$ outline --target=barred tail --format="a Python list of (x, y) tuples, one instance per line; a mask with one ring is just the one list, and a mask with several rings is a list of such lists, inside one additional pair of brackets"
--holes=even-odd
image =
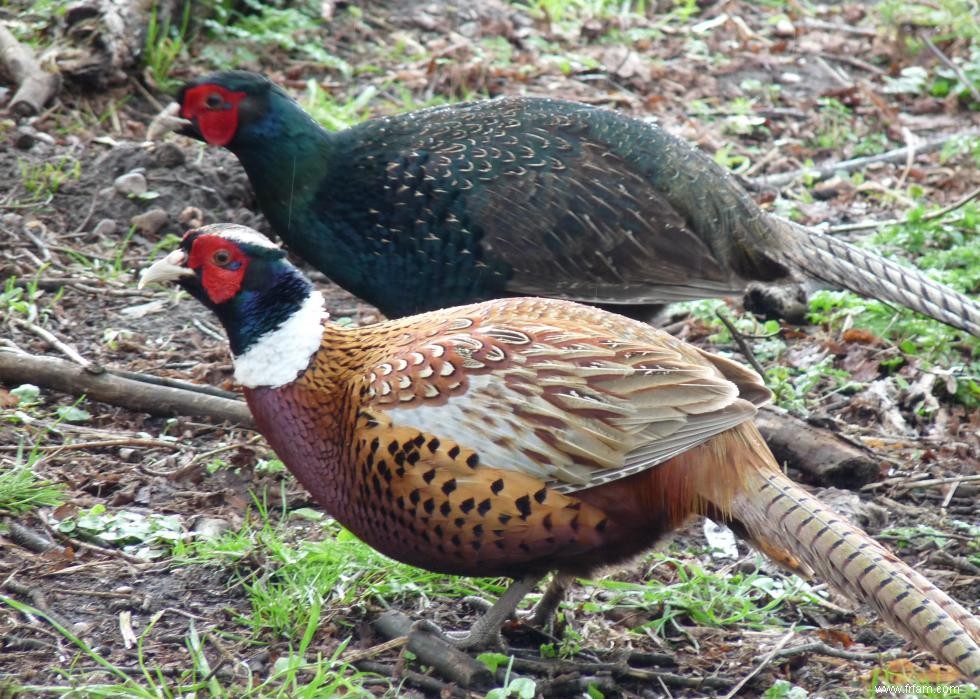
[(793, 268), (801, 269), (810, 276), (835, 284), (860, 294), (907, 307), (942, 322), (980, 337), (980, 303), (944, 285), (930, 279), (917, 269), (903, 266), (870, 252), (810, 229), (781, 220), (777, 223), (783, 227), (782, 245), (773, 246), (769, 253), (774, 259)]
[(874, 607), (891, 626), (957, 669), (972, 682), (980, 681), (980, 620), (897, 557), (800, 488), (782, 474), (771, 459), (763, 458), (769, 453), (755, 427), (747, 423), (726, 434), (743, 445), (751, 445), (750, 449), (731, 449), (733, 455), (759, 454), (760, 462), (753, 467), (740, 467), (744, 486), (731, 501), (731, 517), (743, 525), (750, 539), (761, 543), (762, 550), (778, 552), (782, 550), (846, 593), (856, 596)]

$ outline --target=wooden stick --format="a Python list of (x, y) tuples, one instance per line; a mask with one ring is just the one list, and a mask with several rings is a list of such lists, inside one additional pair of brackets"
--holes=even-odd
[(4, 24), (0, 24), (0, 58), (19, 87), (9, 104), (8, 109), (11, 114), (21, 118), (38, 114), (44, 106), (60, 89), (60, 75), (50, 73), (43, 70), (29, 47), (22, 46)]
[(755, 421), (777, 460), (800, 470), (811, 483), (854, 490), (880, 478), (880, 465), (871, 452), (854, 445), (832, 431), (815, 426), (776, 408), (767, 406), (758, 412)]
[[(891, 219), (843, 224), (827, 227), (826, 231), (834, 234), (859, 230), (879, 228), (890, 225), (904, 224), (908, 219), (896, 219)], [(980, 196), (980, 188), (977, 188), (952, 204), (924, 215), (918, 221), (923, 222), (940, 218), (958, 209)]]
[[(809, 176), (815, 181), (823, 180), (831, 177), (838, 172), (850, 172), (860, 170), (872, 164), (882, 162), (893, 162), (904, 163), (910, 152), (909, 148), (905, 147), (874, 155), (807, 168), (803, 168), (788, 172), (754, 178), (750, 181), (759, 188), (777, 188), (785, 186), (804, 176)], [(915, 154), (926, 154), (941, 150), (948, 142), (961, 137), (974, 137), (980, 135), (980, 132), (974, 130), (961, 133), (948, 135), (920, 143), (915, 148)]]
[(52, 357), (30, 355), (0, 350), (0, 381), (8, 384), (32, 383), (42, 387), (74, 395), (86, 394), (91, 399), (135, 410), (158, 415), (206, 417), (219, 421), (227, 421), (251, 428), (254, 422), (245, 402), (167, 386), (161, 386), (114, 375), (108, 372), (94, 374), (70, 362)]

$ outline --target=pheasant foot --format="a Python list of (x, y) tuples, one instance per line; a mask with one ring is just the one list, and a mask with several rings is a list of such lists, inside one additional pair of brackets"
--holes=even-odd
[(500, 598), (487, 609), (471, 626), (468, 631), (451, 632), (443, 630), (431, 621), (425, 620), (418, 623), (416, 627), (436, 634), (461, 650), (484, 648), (500, 648), (504, 646), (500, 633), (501, 625), (513, 615), (519, 603), (537, 584), (543, 576), (537, 575), (528, 575), (513, 582)]

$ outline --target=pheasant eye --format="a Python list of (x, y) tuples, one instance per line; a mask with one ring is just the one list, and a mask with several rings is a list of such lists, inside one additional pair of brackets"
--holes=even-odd
[(211, 109), (218, 109), (224, 107), (224, 101), (222, 97), (217, 93), (210, 93), (206, 99), (206, 106)]
[(222, 267), (228, 264), (231, 260), (231, 256), (230, 252), (224, 249), (220, 249), (213, 253), (212, 257), (212, 261), (217, 265)]

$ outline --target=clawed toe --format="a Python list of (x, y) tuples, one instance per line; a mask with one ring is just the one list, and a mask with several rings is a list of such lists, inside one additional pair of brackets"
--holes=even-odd
[(495, 629), (479, 624), (479, 620), (467, 631), (446, 631), (430, 620), (424, 619), (416, 622), (413, 626), (413, 631), (433, 634), (460, 650), (473, 650), (478, 649), (489, 650), (506, 648), (506, 644), (501, 636), (499, 627)]

